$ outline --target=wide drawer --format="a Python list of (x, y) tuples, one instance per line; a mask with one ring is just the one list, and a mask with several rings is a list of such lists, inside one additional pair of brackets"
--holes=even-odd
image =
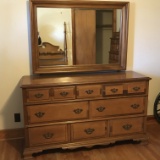
[(132, 82), (134, 83), (129, 83), (127, 84), (128, 88), (127, 91), (128, 89), (128, 94), (134, 94), (141, 93), (145, 93), (146, 91), (147, 85), (146, 87), (146, 82)]
[(112, 116), (117, 115), (134, 114), (141, 114), (145, 112), (145, 98), (143, 97), (136, 97), (132, 98), (126, 98), (116, 99), (104, 100), (90, 101), (89, 104), (90, 116), (93, 117), (99, 117)]
[(94, 122), (90, 122), (76, 123), (71, 125), (71, 137), (72, 141), (80, 140), (83, 139), (92, 138), (101, 137), (105, 137), (106, 135), (106, 122), (104, 121), (98, 121)]
[(139, 117), (137, 118), (131, 118), (121, 119), (111, 120), (109, 121), (110, 131), (110, 136), (115, 136), (127, 134), (142, 133), (144, 129), (142, 128), (144, 128), (143, 124), (144, 126), (143, 120), (144, 122), (144, 118), (143, 117)]
[(55, 87), (53, 88), (54, 98), (56, 100), (62, 100), (71, 99), (75, 99), (75, 87), (73, 86), (69, 86), (71, 87)]
[(90, 98), (93, 97), (91, 98), (97, 97), (101, 97), (102, 95), (102, 86), (100, 85), (79, 85), (81, 86), (77, 86), (77, 98)]
[(37, 102), (35, 103), (40, 102), (50, 102), (51, 101), (50, 92), (50, 88), (39, 88), (37, 89), (27, 89), (26, 92), (27, 96), (25, 97), (27, 97), (26, 101), (29, 102)]
[(28, 120), (29, 123), (35, 123), (51, 121), (59, 121), (66, 120), (81, 119), (88, 118), (88, 102), (75, 102), (71, 103), (63, 103), (49, 104), (43, 105), (27, 106)]
[(28, 129), (29, 137), (29, 142), (30, 146), (42, 145), (45, 144), (54, 143), (58, 143), (62, 142), (60, 143), (67, 142), (68, 140), (67, 129), (67, 125), (54, 125), (52, 126), (46, 126), (31, 128)]

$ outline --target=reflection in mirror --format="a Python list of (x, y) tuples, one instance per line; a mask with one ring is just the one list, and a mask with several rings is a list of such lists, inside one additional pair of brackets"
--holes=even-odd
[(39, 35), (38, 39), (39, 57), (39, 62), (41, 66), (60, 65), (65, 65), (67, 64), (72, 65), (72, 27), (71, 22), (72, 24), (71, 15), (71, 9), (67, 9), (59, 8), (61, 9), (51, 8), (38, 8), (37, 11), (38, 35)]
[[(58, 8), (42, 8), (38, 7), (37, 10), (37, 21), (38, 39), (39, 61), (40, 66), (66, 65), (70, 65), (93, 64), (102, 64), (119, 63), (120, 59), (119, 48), (119, 37), (121, 29), (121, 9), (82, 9)], [(72, 37), (73, 37), (74, 41), (72, 44)], [(72, 52), (72, 46), (74, 47)], [(73, 31), (71, 30), (76, 29)]]

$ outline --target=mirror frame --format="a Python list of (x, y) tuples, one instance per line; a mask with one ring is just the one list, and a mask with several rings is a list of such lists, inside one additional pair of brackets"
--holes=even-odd
[[(127, 53), (128, 33), (129, 13), (129, 2), (122, 2), (94, 0), (43, 0), (30, 0), (30, 10), (31, 30), (31, 38), (32, 58), (32, 69), (34, 74), (38, 74), (57, 73), (78, 72), (86, 72), (105, 71), (117, 71), (126, 70)], [(86, 8), (95, 9), (93, 8), (108, 9), (110, 8), (115, 9), (122, 9), (121, 29), (120, 36), (120, 62), (115, 64), (101, 64), (69, 65), (65, 65), (45, 66), (39, 66), (38, 57), (38, 50), (37, 39), (38, 35), (37, 26), (37, 9), (38, 7), (59, 8)]]

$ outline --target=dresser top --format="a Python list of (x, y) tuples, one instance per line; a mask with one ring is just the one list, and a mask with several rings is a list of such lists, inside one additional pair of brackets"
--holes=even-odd
[(121, 82), (126, 82), (144, 80), (148, 80), (152, 79), (148, 77), (138, 73), (131, 71), (119, 71), (121, 72), (103, 73), (105, 72), (97, 73), (90, 73), (72, 74), (68, 74), (58, 75), (60, 74), (54, 75), (39, 75), (23, 76), (21, 80), (21, 88), (36, 87), (54, 86), (61, 85), (59, 86), (65, 85), (84, 84), (104, 83)]

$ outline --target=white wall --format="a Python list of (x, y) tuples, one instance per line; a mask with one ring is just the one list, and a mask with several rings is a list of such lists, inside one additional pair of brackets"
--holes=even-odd
[[(31, 74), (31, 59), (29, 38), (29, 30), (28, 11), (27, 0), (1, 0), (0, 5), (0, 45), (0, 112), (0, 130), (3, 129), (16, 128), (23, 127), (23, 120), (19, 123), (15, 123), (13, 113), (22, 113), (22, 101), (21, 90), (19, 87), (20, 79), (23, 75), (27, 75)], [(148, 115), (153, 115), (153, 106), (154, 100), (160, 89), (160, 25), (159, 17), (160, 13), (160, 0), (130, 0), (129, 33), (127, 70), (133, 70), (139, 72), (148, 76), (152, 78), (150, 82), (149, 95), (148, 111)]]

